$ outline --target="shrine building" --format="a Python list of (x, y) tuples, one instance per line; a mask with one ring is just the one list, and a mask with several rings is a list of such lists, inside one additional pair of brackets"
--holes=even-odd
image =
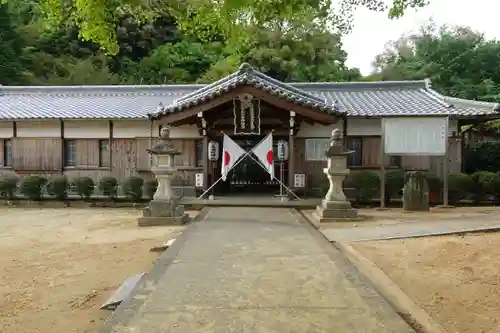
[[(439, 115), (449, 116), (449, 173), (461, 172), (463, 165), (463, 142), (460, 129), (464, 125), (500, 118), (500, 107), (496, 104), (452, 98), (440, 94), (433, 90), (430, 81), (334, 82), (284, 83), (263, 74), (244, 63), (237, 72), (211, 84), (84, 86), (0, 86), (0, 173), (41, 174), (46, 176), (64, 174), (69, 177), (88, 176), (97, 181), (105, 175), (115, 176), (120, 182), (131, 175), (150, 177), (151, 158), (145, 150), (157, 142), (160, 126), (169, 125), (173, 145), (183, 153), (174, 160), (177, 165), (192, 166), (197, 168), (180, 174), (174, 185), (199, 190), (208, 189), (221, 175), (221, 156), (209, 159), (209, 149), (219, 144), (218, 154), (222, 151), (223, 132), (244, 149), (250, 149), (272, 130), (275, 145), (279, 141), (286, 142), (289, 149), (286, 161), (275, 161), (275, 175), (291, 188), (302, 188), (306, 194), (319, 188), (326, 180), (322, 170), (325, 166), (324, 150), (333, 129), (340, 128), (348, 147), (355, 151), (348, 159), (350, 170), (379, 170), (381, 161), (381, 119), (385, 117), (404, 116), (411, 117)], [(279, 185), (252, 159), (248, 158), (235, 167), (226, 182), (219, 183), (215, 188), (216, 193), (273, 193)], [(442, 159), (429, 156), (386, 156), (384, 162), (387, 169), (400, 168), (407, 170), (430, 170), (442, 176)]]

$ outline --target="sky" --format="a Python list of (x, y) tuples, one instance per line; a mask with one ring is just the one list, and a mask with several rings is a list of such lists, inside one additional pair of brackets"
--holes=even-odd
[(370, 74), (373, 68), (371, 64), (376, 55), (382, 53), (387, 42), (398, 39), (401, 35), (418, 31), (420, 27), (431, 19), (439, 26), (444, 24), (453, 25), (464, 25), (469, 26), (474, 30), (484, 33), (488, 39), (500, 39), (500, 26), (498, 22), (498, 13), (500, 13), (500, 0), (430, 0), (431, 4), (425, 8), (407, 11), (403, 17), (394, 21), (387, 17), (387, 13), (379, 13), (360, 8), (355, 12), (352, 32), (343, 38), (344, 48), (348, 53), (347, 66), (359, 68), (364, 75)]

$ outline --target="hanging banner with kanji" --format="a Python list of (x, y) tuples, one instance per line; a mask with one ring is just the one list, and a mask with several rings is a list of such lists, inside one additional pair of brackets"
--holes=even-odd
[(233, 99), (234, 131), (234, 135), (259, 135), (261, 130), (260, 127), (260, 100), (255, 98), (250, 94), (243, 94)]

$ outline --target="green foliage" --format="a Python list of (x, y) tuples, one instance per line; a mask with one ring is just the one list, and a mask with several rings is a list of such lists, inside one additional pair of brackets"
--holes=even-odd
[(404, 178), (405, 174), (403, 170), (393, 170), (386, 172), (386, 195), (389, 197), (393, 197), (398, 196), (404, 185)]
[(21, 184), (20, 191), (25, 197), (31, 200), (37, 201), (41, 200), (43, 192), (44, 187), (47, 182), (47, 178), (40, 176), (28, 176), (23, 179)]
[(5, 176), (7, 177), (0, 178), (0, 196), (5, 199), (9, 200), (13, 200), (17, 189), (17, 185), (19, 181), (19, 178), (15, 176)]
[(474, 203), (478, 204), (488, 196), (494, 194), (495, 189), (495, 185), (498, 179), (498, 175), (495, 173), (487, 171), (479, 171), (472, 174), (471, 176), (473, 183), (472, 190), (474, 197)]
[(63, 201), (67, 200), (68, 196), (68, 189), (69, 183), (67, 177), (63, 176), (57, 176), (50, 179), (47, 184), (47, 193), (51, 196), (55, 197), (57, 199), (55, 200)]
[(439, 197), (442, 191), (443, 185), (442, 181), (439, 176), (438, 177), (435, 173), (428, 171), (424, 173), (427, 181), (429, 192), (430, 192)]
[(372, 79), (385, 80), (405, 80), (430, 78), (435, 89), (445, 95), (468, 99), (497, 102), (500, 98), (500, 72), (496, 70), (500, 65), (500, 41), (487, 41), (482, 33), (473, 31), (467, 27), (451, 27), (447, 26), (437, 27), (431, 23), (430, 25), (423, 27), (418, 34), (402, 37), (388, 46), (383, 54), (378, 55), (374, 63), (378, 71)]
[(99, 184), (99, 189), (101, 193), (111, 199), (116, 199), (117, 195), (117, 190), (118, 184), (117, 179), (111, 176), (108, 176), (101, 178)]
[(92, 195), (94, 191), (94, 181), (89, 177), (79, 177), (73, 180), (73, 184), (75, 187), (76, 193), (84, 200), (88, 200)]
[(468, 169), (467, 171), (471, 172), (480, 171), (478, 170), (494, 172), (500, 171), (500, 141), (486, 141), (484, 142), (479, 142), (470, 152), (467, 157), (468, 164)]
[(20, 84), (24, 83), (22, 72), (22, 67), (19, 61), (21, 51), (20, 46), (21, 39), (14, 26), (11, 21), (12, 15), (9, 13), (8, 6), (0, 3), (0, 79), (0, 85), (7, 85)]
[(123, 190), (126, 197), (130, 199), (134, 202), (137, 202), (141, 200), (143, 195), (143, 187), (144, 181), (141, 177), (131, 176), (124, 181), (123, 186)]
[[(208, 0), (195, 0), (187, 2), (142, 2), (135, 0), (70, 0), (66, 1), (44, 0), (38, 3), (47, 27), (60, 27), (68, 21), (75, 22), (79, 30), (79, 37), (96, 43), (109, 53), (115, 55), (120, 51), (119, 34), (116, 29), (121, 15), (128, 15), (141, 24), (153, 22), (167, 13), (173, 13), (181, 28), (187, 35), (196, 36), (201, 39), (210, 40), (216, 36), (224, 36), (235, 47), (243, 45), (253, 36), (247, 27), (257, 27), (262, 30), (277, 27), (284, 29), (305, 29), (311, 26), (322, 27), (326, 30), (350, 31), (354, 10), (360, 6), (377, 11), (385, 10), (386, 6), (384, 0), (329, 0), (323, 1), (279, 0), (275, 1), (263, 0), (225, 0), (216, 2)], [(408, 7), (420, 7), (425, 5), (425, 0), (393, 0), (389, 13), (390, 17), (400, 17)], [(3, 0), (12, 2), (17, 0)]]
[(365, 204), (370, 203), (375, 195), (379, 191), (380, 185), (380, 181), (379, 177), (376, 173), (369, 171), (359, 171), (351, 174), (347, 179), (348, 187), (355, 189), (355, 199), (358, 204)]
[(149, 200), (152, 200), (155, 193), (158, 187), (158, 182), (155, 177), (154, 179), (149, 179), (145, 181), (144, 185), (144, 189), (146, 196)]
[(471, 193), (473, 189), (474, 185), (473, 179), (470, 175), (463, 173), (453, 174), (449, 175), (448, 180), (448, 187), (449, 199), (450, 203), (455, 203), (467, 197), (467, 195)]

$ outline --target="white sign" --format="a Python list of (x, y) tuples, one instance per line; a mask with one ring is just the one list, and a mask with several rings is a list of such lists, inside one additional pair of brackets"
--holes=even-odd
[(384, 153), (390, 155), (423, 155), (442, 156), (446, 154), (446, 149), (448, 134), (448, 117), (390, 117), (386, 118), (382, 118), (382, 130), (384, 142)]
[(195, 176), (195, 187), (202, 188), (204, 184), (204, 174), (202, 173), (196, 173)]
[(305, 188), (305, 174), (294, 174), (294, 188)]

